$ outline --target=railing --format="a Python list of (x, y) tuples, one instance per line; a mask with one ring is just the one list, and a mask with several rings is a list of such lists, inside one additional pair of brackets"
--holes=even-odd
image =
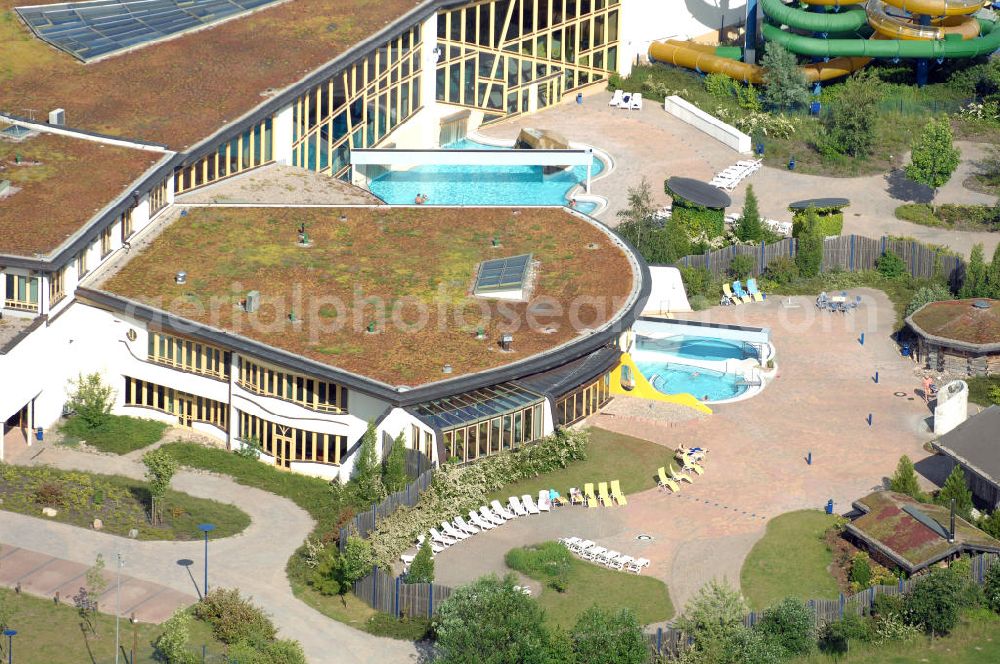
[(39, 310), (39, 302), (30, 302), (13, 299), (5, 299), (5, 308), (20, 311), (32, 312), (37, 313)]
[[(838, 599), (807, 600), (807, 604), (813, 613), (815, 624), (817, 628), (851, 614), (861, 616), (873, 608), (877, 595), (888, 595), (895, 596), (908, 594), (919, 581), (920, 576), (900, 581), (894, 585), (875, 585), (850, 596), (840, 595)], [(647, 634), (650, 646), (655, 653), (672, 657), (678, 657), (686, 647), (690, 646), (693, 640), (678, 628), (668, 626)], [(981, 586), (989, 569), (1000, 562), (1000, 555), (989, 553), (985, 553), (972, 558), (970, 575), (973, 582)], [(743, 621), (745, 626), (752, 627), (762, 619), (764, 611), (752, 611), (746, 615)]]
[(397, 618), (410, 617), (431, 618), (441, 602), (451, 596), (453, 589), (447, 586), (431, 583), (407, 584), (403, 576), (395, 576), (388, 574), (376, 567), (368, 576), (354, 583), (353, 592), (357, 597), (376, 610)]

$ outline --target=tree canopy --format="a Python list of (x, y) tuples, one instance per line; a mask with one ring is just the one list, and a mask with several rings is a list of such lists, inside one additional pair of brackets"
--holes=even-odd
[(949, 120), (945, 117), (938, 119), (931, 119), (923, 128), (912, 146), (911, 162), (905, 169), (906, 176), (913, 181), (931, 188), (935, 194), (940, 187), (947, 183), (959, 164), (960, 152), (953, 144), (953, 138)]

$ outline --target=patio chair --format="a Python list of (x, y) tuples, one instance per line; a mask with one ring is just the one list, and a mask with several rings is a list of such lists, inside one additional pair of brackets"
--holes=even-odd
[[(429, 543), (429, 545), (433, 555), (444, 551), (445, 547), (437, 543), (432, 540)], [(422, 545), (426, 538), (423, 534), (417, 537), (418, 548)]]
[(455, 528), (453, 525), (446, 521), (442, 521), (441, 526), (443, 534), (456, 540), (459, 541), (469, 538), (471, 535)]
[(818, 296), (816, 300), (816, 307), (820, 309), (825, 309), (829, 303), (828, 293), (822, 291)]
[(508, 504), (511, 511), (517, 516), (524, 516), (528, 515), (528, 511), (525, 508), (520, 502), (517, 496), (511, 496), (508, 500)]
[(404, 574), (409, 571), (409, 568), (415, 558), (415, 555), (409, 554), (400, 554), (400, 559), (403, 564), (403, 568)]
[(699, 447), (688, 448), (681, 445), (675, 450), (675, 457), (681, 460), (687, 458), (697, 462), (703, 461), (708, 451), (707, 449)]
[(504, 524), (507, 520), (502, 516), (492, 511), (487, 506), (481, 506), (480, 510), (479, 510), (482, 517), (491, 523), (498, 526)]
[(619, 480), (613, 480), (610, 485), (610, 491), (612, 499), (619, 505), (623, 506), (627, 505), (627, 500), (625, 495), (621, 489)]
[(598, 490), (598, 498), (600, 502), (603, 506), (611, 506), (612, 504), (611, 497), (608, 490), (608, 484), (605, 480), (599, 483)]
[(540, 511), (548, 512), (551, 511), (552, 502), (549, 490), (539, 490), (537, 506)]
[(495, 524), (490, 521), (485, 519), (475, 512), (470, 510), (469, 517), (473, 524), (483, 530), (491, 530), (497, 527)]
[(590, 540), (578, 540), (576, 543), (571, 545), (570, 548), (573, 552), (581, 556), (584, 551), (588, 550), (596, 545), (596, 543)]
[(699, 464), (689, 459), (685, 459), (682, 466), (682, 471), (694, 471), (698, 476), (702, 475), (704, 471), (703, 467)]
[(634, 93), (631, 97), (628, 103), (628, 110), (642, 110), (643, 106), (643, 98), (641, 93)]
[(611, 550), (607, 550), (596, 557), (596, 561), (602, 564), (607, 565), (614, 559), (618, 558), (621, 554), (621, 552)]
[(571, 537), (558, 538), (558, 542), (564, 545), (568, 549), (572, 550), (573, 546), (583, 541), (579, 538), (574, 536), (569, 536)]
[(723, 289), (724, 296), (727, 300), (733, 304), (740, 305), (742, 301), (733, 293), (731, 285), (727, 282), (728, 283), (723, 283), (722, 289)]
[(747, 291), (751, 298), (756, 302), (759, 302), (764, 300), (763, 293), (759, 289), (758, 285), (755, 278), (749, 278), (747, 281)]
[(632, 94), (628, 92), (624, 92), (620, 103), (618, 104), (618, 108), (627, 109), (631, 101)]
[(684, 481), (693, 484), (692, 478), (688, 475), (682, 472), (677, 471), (673, 465), (670, 465), (669, 478), (677, 483)]
[(458, 540), (448, 536), (440, 533), (434, 528), (430, 528), (429, 531), (433, 541), (434, 541), (445, 546), (450, 546), (457, 543)]
[(598, 545), (595, 545), (586, 550), (581, 553), (581, 555), (584, 559), (592, 561), (597, 561), (598, 558), (608, 550), (606, 548)]
[(641, 570), (646, 567), (650, 566), (650, 561), (647, 559), (641, 557), (633, 561), (632, 561), (626, 565), (626, 570), (637, 574), (641, 574)]
[(742, 283), (738, 280), (733, 280), (732, 288), (736, 296), (741, 299), (744, 303), (748, 303), (752, 301), (752, 299), (749, 295), (744, 289)]
[(677, 482), (667, 477), (664, 466), (658, 469), (658, 484), (661, 489), (668, 488), (673, 492), (679, 492), (680, 488)]
[(860, 305), (862, 300), (862, 296), (856, 294), (854, 301), (849, 304), (849, 308), (852, 310), (857, 309)]
[(623, 554), (614, 559), (609, 562), (607, 566), (612, 569), (619, 570), (623, 570), (625, 566), (635, 560), (633, 557)]
[(525, 494), (521, 496), (521, 502), (529, 514), (539, 514), (540, 510), (534, 501), (530, 494)]
[(505, 520), (509, 520), (516, 517), (516, 515), (505, 508), (498, 500), (494, 499), (490, 504), (491, 509), (500, 517)]
[(584, 496), (586, 501), (586, 505), (588, 508), (597, 507), (598, 505), (598, 501), (596, 496), (594, 492), (594, 487), (593, 483), (586, 483), (584, 489)]
[(453, 521), (457, 527), (467, 533), (472, 534), (477, 534), (481, 529), (474, 525), (467, 523), (461, 515), (454, 517)]
[(613, 107), (617, 107), (621, 105), (623, 98), (624, 90), (620, 89), (614, 90), (614, 92), (609, 102), (609, 106)]
[(576, 487), (571, 487), (569, 492), (570, 498), (570, 504), (573, 505), (579, 504), (584, 506), (585, 502), (583, 495), (580, 490)]

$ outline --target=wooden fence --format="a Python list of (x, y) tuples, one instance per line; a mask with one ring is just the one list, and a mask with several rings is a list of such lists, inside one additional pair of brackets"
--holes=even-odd
[(340, 529), (339, 536), (339, 548), (343, 552), (348, 536), (353, 534), (365, 538), (375, 529), (379, 520), (387, 517), (404, 505), (410, 507), (416, 505), (421, 494), (430, 487), (434, 471), (433, 467), (429, 467), (404, 489), (391, 494), (378, 504), (372, 504), (371, 508), (359, 513), (347, 524)]
[[(961, 257), (927, 246), (915, 241), (893, 239), (883, 236), (880, 240), (857, 235), (846, 235), (826, 239), (824, 243), (822, 270), (862, 271), (875, 269), (877, 260), (887, 251), (891, 251), (899, 256), (906, 265), (911, 275), (917, 278), (932, 278), (939, 274), (947, 278), (950, 283), (958, 284), (964, 276), (965, 264)], [(797, 250), (797, 239), (787, 238), (775, 243), (755, 245), (734, 245), (700, 255), (685, 256), (677, 261), (676, 267), (702, 267), (708, 269), (716, 278), (726, 275), (734, 256), (747, 255), (754, 258), (753, 276), (760, 276), (769, 263), (776, 258), (784, 256), (794, 258)]]
[[(850, 596), (841, 595), (838, 599), (809, 600), (807, 603), (813, 612), (817, 629), (850, 614), (862, 616), (871, 610), (878, 595), (904, 595), (910, 592), (920, 579), (920, 576), (904, 580), (900, 580), (898, 584), (873, 586)], [(657, 654), (676, 657), (693, 641), (679, 629), (672, 627), (666, 627), (647, 634), (651, 648)], [(986, 553), (972, 558), (970, 575), (973, 581), (979, 585), (983, 585), (987, 571), (1000, 560), (1000, 555)], [(746, 615), (743, 622), (745, 626), (752, 627), (763, 618), (763, 611), (752, 611)]]
[(388, 574), (376, 567), (369, 575), (355, 583), (353, 588), (355, 595), (375, 610), (398, 618), (405, 617), (431, 618), (442, 601), (446, 600), (452, 593), (452, 588), (434, 583), (407, 584), (402, 576), (395, 576)]

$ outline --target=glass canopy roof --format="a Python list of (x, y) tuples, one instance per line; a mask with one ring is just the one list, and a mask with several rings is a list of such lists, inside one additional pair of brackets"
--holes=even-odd
[(518, 290), (522, 288), (532, 256), (528, 254), (511, 257), (484, 261), (480, 266), (474, 290), (477, 295), (499, 291)]
[(542, 400), (542, 396), (511, 383), (505, 383), (476, 390), (456, 396), (419, 404), (414, 408), (414, 412), (436, 428), (446, 429), (472, 423), (519, 409)]
[(271, 3), (276, 0), (92, 0), (83, 2), (15, 7), (17, 13), (39, 38), (85, 62), (100, 57), (211, 24)]

